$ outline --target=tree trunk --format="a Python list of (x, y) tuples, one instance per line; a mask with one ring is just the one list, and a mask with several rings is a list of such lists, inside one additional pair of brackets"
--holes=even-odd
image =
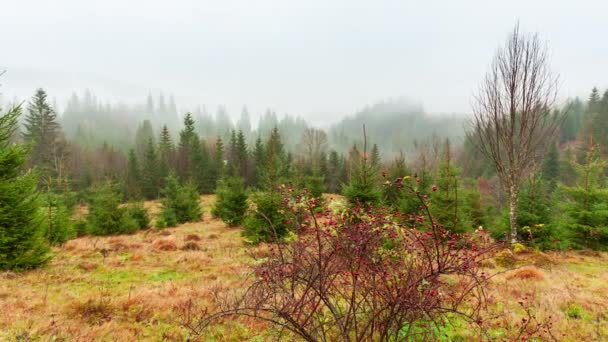
[(517, 188), (514, 184), (509, 187), (509, 193), (510, 215), (510, 237), (511, 243), (517, 243), (517, 209), (518, 195)]

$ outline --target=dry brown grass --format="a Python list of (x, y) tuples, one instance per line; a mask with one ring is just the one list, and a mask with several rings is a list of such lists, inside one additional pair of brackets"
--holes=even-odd
[[(179, 318), (174, 309), (191, 298), (202, 304), (209, 304), (215, 288), (219, 285), (230, 288), (242, 287), (252, 263), (268, 255), (268, 246), (249, 247), (243, 244), (239, 229), (230, 228), (209, 216), (209, 207), (213, 199), (210, 195), (200, 198), (206, 210), (202, 221), (162, 230), (162, 235), (153, 229), (135, 234), (111, 237), (82, 237), (68, 242), (61, 248), (54, 248), (55, 256), (47, 267), (29, 272), (0, 274), (0, 341), (27, 340), (106, 341), (156, 341), (164, 339), (176, 341), (188, 340), (187, 333), (176, 323)], [(551, 253), (544, 255), (533, 253), (517, 254), (517, 263), (531, 265), (494, 277), (490, 287), (490, 314), (500, 316), (488, 322), (490, 330), (498, 330), (521, 319), (522, 312), (517, 300), (527, 296), (540, 320), (553, 316), (555, 334), (565, 341), (608, 340), (608, 328), (605, 313), (608, 302), (608, 254)], [(209, 329), (208, 341), (244, 341), (257, 335), (259, 340), (273, 339), (266, 333), (267, 325), (250, 319), (226, 320)], [(489, 273), (505, 271), (500, 265), (488, 262)], [(158, 212), (158, 201), (144, 203), (153, 214)], [(185, 247), (191, 241), (201, 249), (193, 250)]]
[(537, 268), (533, 266), (526, 266), (528, 267), (523, 267), (510, 272), (505, 275), (505, 279), (510, 280), (516, 279), (527, 280), (532, 280), (539, 281), (545, 279), (545, 276), (543, 272)]

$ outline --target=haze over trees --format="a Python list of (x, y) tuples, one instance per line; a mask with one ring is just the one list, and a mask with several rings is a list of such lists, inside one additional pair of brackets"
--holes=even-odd
[[(91, 251), (87, 258), (101, 262), (92, 266), (79, 260), (77, 268), (95, 277), (109, 269), (137, 264), (148, 253), (194, 253), (169, 261), (175, 263), (193, 262), (196, 272), (226, 272), (244, 282), (241, 289), (226, 289), (214, 282), (219, 275), (206, 275), (208, 299), (175, 304), (172, 308), (188, 338), (200, 338), (212, 324), (223, 317), (246, 316), (264, 321), (274, 330), (266, 336), (298, 338), (308, 341), (345, 340), (439, 340), (456, 336), (463, 339), (489, 335), (494, 321), (483, 313), (496, 300), (485, 295), (492, 277), (487, 272), (521, 265), (518, 254), (532, 255), (539, 268), (552, 262), (544, 251), (608, 251), (608, 90), (590, 86), (590, 97), (557, 102), (557, 76), (551, 71), (548, 48), (538, 36), (524, 33), (517, 25), (496, 53), (475, 97), (471, 116), (426, 113), (422, 106), (398, 97), (368, 106), (328, 127), (316, 127), (300, 116), (279, 115), (272, 109), (253, 114), (246, 106), (232, 114), (223, 104), (212, 110), (201, 104), (191, 111), (182, 110), (169, 93), (149, 94), (139, 105), (110, 104), (88, 91), (71, 97), (61, 113), (42, 87), (34, 92), (23, 115), (21, 105), (9, 107), (0, 113), (0, 270), (10, 272), (44, 269), (55, 253), (72, 253), (56, 262), (64, 265), (80, 257), (78, 248)], [(102, 299), (90, 300), (76, 309), (82, 319), (93, 317), (101, 324), (111, 321), (113, 311), (142, 310), (124, 316), (144, 325), (162, 325), (142, 300), (143, 294), (130, 292), (124, 305), (110, 305)], [(522, 299), (517, 324), (501, 326), (499, 338), (513, 340), (553, 337), (550, 324), (538, 319)], [(212, 264), (232, 258), (233, 249), (253, 251), (246, 268)], [(212, 243), (223, 238), (206, 232), (212, 224), (239, 235), (226, 246)], [(183, 280), (191, 275), (165, 269), (145, 281)], [(543, 272), (527, 270), (520, 280), (543, 280)], [(227, 254), (217, 262), (209, 248), (225, 248)], [(123, 243), (127, 236), (142, 237), (140, 243)], [(129, 272), (123, 270), (107, 277), (121, 278)], [(181, 231), (188, 231), (181, 242), (173, 236)], [(113, 253), (119, 256), (107, 264), (105, 258)], [(168, 293), (184, 290), (172, 285)], [(260, 115), (259, 122), (252, 122), (252, 114)], [(189, 297), (201, 294), (190, 288)]]

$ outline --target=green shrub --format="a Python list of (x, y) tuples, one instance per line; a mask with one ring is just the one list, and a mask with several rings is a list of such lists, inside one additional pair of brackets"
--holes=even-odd
[(239, 225), (243, 222), (248, 206), (247, 200), (248, 198), (244, 182), (241, 178), (232, 177), (221, 180), (216, 191), (217, 198), (214, 206), (212, 210), (212, 214), (217, 217), (230, 226), (235, 226)]
[(246, 215), (243, 226), (243, 236), (253, 243), (266, 242), (279, 240), (285, 237), (289, 231), (288, 216), (283, 209), (281, 193), (275, 192), (260, 192), (252, 196), (253, 207)]
[(0, 270), (21, 270), (34, 268), (43, 265), (49, 258), (49, 249), (44, 240), (44, 227), (39, 208), (40, 204), (37, 198), (36, 184), (38, 183), (38, 175), (34, 172), (22, 173), (27, 157), (27, 150), (24, 146), (13, 144), (10, 140), (18, 126), (18, 118), (20, 114), (20, 107), (16, 106), (5, 115), (0, 115)]
[(45, 237), (50, 244), (55, 245), (60, 245), (77, 235), (74, 229), (74, 225), (71, 219), (70, 211), (64, 203), (62, 196), (50, 193), (46, 193), (42, 198), (41, 216), (44, 218)]
[(133, 203), (126, 206), (127, 212), (128, 215), (135, 220), (139, 229), (146, 229), (150, 227), (150, 218), (146, 209), (144, 208), (143, 203)]
[(197, 221), (200, 220), (202, 214), (200, 204), (200, 197), (194, 185), (190, 183), (184, 185), (180, 185), (176, 177), (172, 174), (167, 177), (164, 189), (162, 190), (161, 209), (157, 223), (157, 228), (171, 227), (181, 223)]
[(137, 222), (133, 217), (129, 216), (128, 208), (124, 207), (120, 207), (120, 199), (121, 197), (114, 184), (109, 183), (97, 189), (97, 193), (92, 202), (87, 216), (88, 232), (94, 235), (108, 235), (130, 233), (135, 232), (139, 227)]

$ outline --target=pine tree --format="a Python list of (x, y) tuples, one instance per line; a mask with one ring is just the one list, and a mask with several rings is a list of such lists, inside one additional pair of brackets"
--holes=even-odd
[(265, 146), (265, 164), (263, 170), (263, 188), (271, 191), (275, 191), (281, 181), (288, 173), (288, 162), (287, 158), (278, 128), (276, 127), (272, 129), (269, 139)]
[(73, 223), (71, 220), (71, 214), (69, 209), (65, 202), (65, 198), (61, 195), (55, 194), (51, 192), (49, 187), (47, 192), (42, 197), (43, 208), (41, 206), (41, 214), (44, 218), (45, 237), (49, 244), (56, 245), (61, 245), (70, 239), (75, 236), (75, 232)]
[(406, 195), (404, 191), (392, 185), (398, 180), (410, 175), (410, 171), (407, 166), (403, 153), (400, 153), (400, 156), (393, 161), (390, 166), (387, 174), (384, 180), (384, 186), (382, 192), (382, 200), (385, 205), (394, 209), (399, 209), (399, 204), (405, 195)]
[(144, 120), (141, 125), (137, 128), (135, 136), (135, 148), (137, 157), (139, 160), (143, 160), (147, 152), (149, 140), (154, 140), (154, 131), (152, 126), (149, 120)]
[(25, 142), (31, 145), (30, 158), (31, 164), (38, 167), (41, 170), (43, 178), (51, 174), (53, 160), (52, 159), (53, 151), (59, 135), (60, 127), (56, 120), (56, 114), (47, 101), (47, 93), (42, 89), (38, 89), (33, 98), (29, 103), (28, 110), (28, 114), (25, 119), (23, 137)]
[(377, 172), (380, 170), (381, 166), (381, 157), (379, 149), (377, 144), (374, 144), (370, 155), (370, 166)]
[(0, 270), (23, 270), (37, 267), (45, 263), (49, 258), (49, 250), (43, 239), (44, 229), (40, 215), (36, 189), (37, 175), (33, 172), (22, 173), (27, 156), (27, 151), (24, 147), (10, 143), (9, 139), (17, 128), (17, 120), (22, 111), (19, 105), (0, 117)]
[(208, 191), (206, 184), (209, 182), (208, 177), (210, 176), (210, 172), (209, 157), (206, 145), (205, 143), (199, 140), (198, 136), (194, 136), (192, 144), (191, 157), (192, 175), (192, 179), (198, 191), (202, 193), (207, 193)]
[(205, 186), (203, 193), (211, 193), (215, 190), (217, 186), (217, 182), (225, 175), (225, 171), (224, 146), (221, 137), (218, 136), (216, 140), (213, 157), (209, 162), (209, 177), (206, 177)]
[(159, 170), (157, 154), (156, 155), (155, 145), (152, 139), (150, 139), (146, 149), (142, 167), (141, 172), (141, 183), (142, 195), (147, 199), (153, 199), (157, 198), (159, 190), (159, 177), (158, 172)]
[(341, 160), (339, 155), (337, 151), (332, 150), (329, 155), (327, 171), (325, 181), (326, 179), (326, 187), (330, 193), (340, 193), (342, 181), (340, 180), (341, 164)]
[(165, 182), (165, 186), (162, 191), (161, 207), (161, 211), (157, 220), (157, 227), (161, 228), (174, 226), (181, 223), (198, 221), (201, 217), (202, 213), (199, 200), (199, 195), (193, 183), (189, 182), (184, 185), (180, 185), (176, 177), (170, 173)]
[(248, 168), (248, 149), (243, 131), (239, 131), (237, 135), (236, 150), (236, 158), (240, 177), (247, 180), (249, 171)]
[(556, 188), (558, 179), (560, 175), (559, 172), (559, 152), (556, 144), (552, 144), (542, 165), (542, 176), (545, 181), (548, 182), (548, 191), (552, 192)]
[(180, 133), (180, 139), (178, 147), (178, 163), (177, 167), (178, 175), (182, 181), (188, 180), (193, 175), (191, 162), (192, 158), (192, 147), (194, 143), (194, 138), (197, 136), (195, 130), (195, 124), (191, 113), (187, 113), (184, 119), (184, 126)]
[(242, 109), (241, 115), (237, 123), (237, 129), (245, 134), (245, 136), (249, 136), (252, 130), (249, 112), (248, 111), (246, 107), (243, 107), (243, 111)]
[(134, 149), (130, 149), (128, 157), (127, 172), (125, 184), (125, 193), (128, 200), (132, 200), (141, 198), (141, 174), (137, 157)]
[(549, 246), (552, 235), (550, 224), (551, 222), (551, 209), (552, 205), (550, 196), (547, 189), (548, 184), (543, 175), (537, 174), (531, 176), (522, 188), (519, 198), (518, 205), (518, 215), (517, 219), (518, 229), (518, 234), (522, 239), (541, 247)]
[(89, 212), (87, 216), (87, 231), (94, 235), (109, 235), (131, 233), (139, 229), (137, 222), (128, 214), (127, 208), (120, 206), (121, 202), (121, 198), (115, 184), (111, 182), (108, 182), (95, 189), (95, 196), (90, 205)]
[(234, 177), (238, 175), (239, 171), (238, 163), (237, 148), (237, 138), (236, 131), (232, 130), (230, 135), (230, 139), (228, 147), (227, 159), (228, 161), (226, 169), (228, 176)]
[(604, 171), (606, 163), (597, 158), (596, 147), (590, 142), (584, 164), (574, 164), (578, 174), (578, 185), (571, 187), (564, 186), (565, 200), (561, 201), (563, 207), (562, 211), (566, 216), (561, 226), (569, 233), (575, 247), (599, 249), (604, 250), (608, 248), (608, 190), (605, 186)]
[(587, 108), (587, 112), (590, 113), (595, 113), (597, 112), (599, 108), (600, 100), (599, 90), (597, 87), (593, 87), (593, 88), (589, 97)]
[(260, 188), (262, 183), (265, 164), (265, 150), (264, 143), (259, 135), (256, 140), (255, 146), (253, 152), (253, 169), (254, 167), (253, 174), (254, 180), (252, 181), (252, 185), (257, 188)]
[(444, 147), (444, 158), (437, 172), (436, 179), (436, 184), (437, 190), (432, 194), (431, 211), (435, 219), (447, 229), (451, 231), (460, 233), (472, 229), (471, 224), (464, 211), (464, 206), (461, 188), (459, 180), (459, 171), (454, 164), (451, 149), (450, 141), (447, 138)]
[(374, 169), (367, 157), (367, 152), (365, 146), (363, 155), (357, 155), (358, 151), (354, 145), (354, 148), (351, 152), (351, 160), (355, 161), (351, 165), (351, 176), (349, 182), (343, 190), (344, 195), (348, 200), (351, 205), (360, 205), (371, 206), (376, 204), (380, 201), (381, 193), (377, 185), (378, 177), (377, 170)]
[(245, 185), (242, 179), (237, 177), (229, 177), (220, 181), (216, 193), (217, 197), (216, 202), (212, 210), (212, 214), (217, 217), (230, 226), (238, 226), (243, 222), (248, 206), (247, 201), (248, 197)]
[(164, 125), (161, 131), (158, 150), (159, 150), (159, 169), (158, 173), (159, 179), (159, 186), (164, 187), (164, 181), (169, 174), (171, 170), (171, 166), (172, 158), (174, 151), (174, 146), (171, 138), (170, 133), (166, 125)]

